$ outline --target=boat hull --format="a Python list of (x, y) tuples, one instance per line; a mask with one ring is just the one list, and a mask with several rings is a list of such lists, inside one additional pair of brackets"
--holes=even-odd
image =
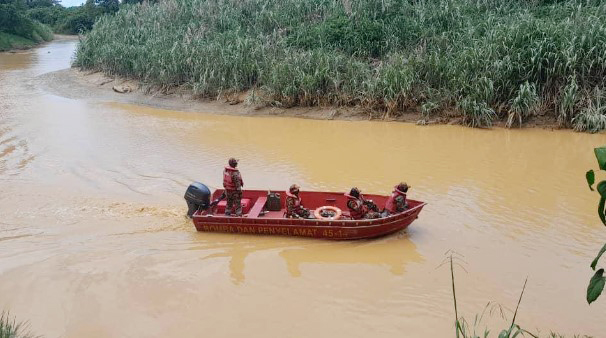
[[(382, 218), (369, 220), (347, 220), (343, 219), (335, 220), (300, 219), (270, 217), (247, 217), (248, 215), (241, 217), (235, 217), (197, 212), (193, 215), (193, 223), (198, 231), (263, 235), (295, 236), (328, 239), (333, 240), (350, 240), (372, 238), (388, 235), (407, 228), (418, 216), (425, 204), (424, 202), (409, 200), (409, 209), (402, 213), (397, 214)], [(385, 196), (372, 195), (381, 202), (385, 200)], [(329, 195), (334, 197), (334, 193), (324, 193)]]

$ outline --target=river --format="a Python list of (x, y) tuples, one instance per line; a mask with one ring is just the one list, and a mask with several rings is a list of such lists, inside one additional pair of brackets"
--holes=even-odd
[[(483, 130), (452, 126), (420, 126), (398, 122), (317, 120), (290, 118), (229, 116), (204, 112), (168, 111), (147, 106), (57, 96), (39, 83), (38, 76), (69, 67), (76, 44), (75, 40), (59, 40), (29, 51), (0, 54), (0, 305), (19, 320), (29, 321), (32, 332), (49, 337), (235, 337), (453, 337), (454, 312), (449, 267), (441, 265), (449, 249), (457, 252), (455, 271), (459, 311), (471, 324), (489, 301), (501, 304), (510, 320), (526, 277), (528, 281), (516, 321), (531, 332), (593, 335), (602, 338), (606, 329), (606, 295), (589, 307), (585, 300), (591, 260), (606, 240), (606, 232), (596, 215), (598, 195), (587, 188), (584, 171), (597, 167), (592, 148), (606, 144), (606, 135), (535, 129), (510, 130), (502, 129)], [(231, 155), (238, 158), (247, 189), (283, 189), (296, 182), (305, 190), (345, 191), (354, 185), (369, 193), (389, 194), (393, 185), (403, 180), (413, 186), (408, 196), (428, 202), (420, 217), (404, 232), (376, 240), (341, 242), (296, 238), (197, 233), (185, 214), (184, 189), (195, 179), (215, 187), (221, 184), (222, 166)], [(489, 326), (493, 333), (509, 325), (495, 309), (477, 329)]]

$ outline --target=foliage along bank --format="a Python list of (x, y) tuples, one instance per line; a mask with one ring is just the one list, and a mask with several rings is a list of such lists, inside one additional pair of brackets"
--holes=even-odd
[(53, 36), (52, 31), (46, 26), (35, 20), (32, 20), (27, 14), (28, 5), (23, 0), (0, 0), (0, 51), (16, 48), (26, 48), (41, 42), (52, 40)]
[(54, 32), (64, 34), (80, 34), (91, 30), (97, 19), (106, 14), (112, 14), (118, 11), (120, 7), (120, 0), (88, 0), (80, 6), (68, 7), (63, 7), (60, 3), (55, 0), (32, 0), (41, 5), (32, 5), (28, 12), (29, 17), (47, 25), (52, 28)]
[(500, 118), (509, 126), (518, 126), (535, 117), (541, 116), (581, 131), (598, 131), (606, 128), (606, 103), (604, 96), (606, 69), (606, 3), (598, 0), (357, 0), (165, 0), (155, 4), (145, 3), (124, 7), (114, 15), (102, 17), (78, 48), (75, 66), (138, 79), (160, 87), (187, 86), (200, 96), (213, 97), (226, 93), (253, 90), (266, 104), (282, 106), (354, 105), (396, 116), (406, 111), (420, 112), (425, 120), (448, 114), (462, 116), (463, 123), (475, 127), (487, 127)]
[[(50, 41), (53, 37), (53, 32), (64, 34), (79, 34), (91, 30), (94, 24), (99, 17), (117, 12), (121, 4), (119, 0), (87, 0), (82, 6), (68, 7), (63, 7), (59, 0), (0, 0), (0, 51), (14, 49), (30, 47), (44, 41)], [(128, 0), (123, 3), (133, 2), (138, 0)]]

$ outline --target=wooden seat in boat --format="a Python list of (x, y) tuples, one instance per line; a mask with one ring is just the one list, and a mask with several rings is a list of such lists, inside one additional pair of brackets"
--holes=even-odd
[(264, 207), (267, 200), (267, 196), (259, 196), (256, 201), (255, 203), (250, 210), (247, 216), (247, 217), (252, 218), (257, 218)]

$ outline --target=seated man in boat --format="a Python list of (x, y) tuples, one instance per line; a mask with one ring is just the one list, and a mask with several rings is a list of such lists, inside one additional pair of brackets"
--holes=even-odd
[(238, 162), (235, 158), (231, 158), (227, 161), (229, 166), (225, 167), (223, 174), (223, 184), (227, 200), (225, 211), (225, 216), (231, 216), (233, 210), (235, 207), (235, 216), (240, 217), (242, 214), (242, 208), (241, 204), (243, 181), (240, 173), (237, 168)]
[(310, 218), (311, 214), (309, 210), (303, 207), (301, 199), (299, 195), (299, 191), (300, 187), (296, 184), (290, 186), (289, 191), (286, 191), (286, 218)]
[(349, 194), (344, 194), (347, 198), (347, 206), (353, 219), (373, 219), (381, 217), (377, 206), (370, 200), (365, 200), (361, 192), (356, 186), (350, 190)]
[(392, 194), (386, 202), (385, 207), (385, 214), (393, 214), (402, 212), (408, 209), (408, 205), (406, 201), (406, 195), (409, 187), (406, 183), (402, 182), (395, 186)]

